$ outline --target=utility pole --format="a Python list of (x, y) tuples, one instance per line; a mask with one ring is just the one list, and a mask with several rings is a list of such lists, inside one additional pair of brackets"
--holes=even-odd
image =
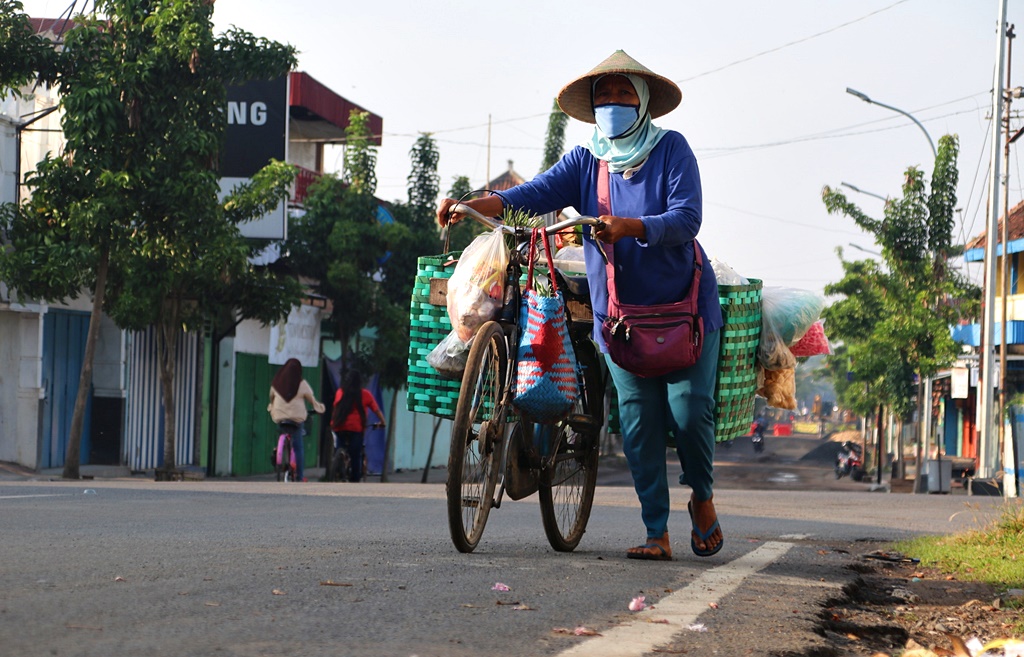
[(997, 455), (1002, 455), (1004, 451), (1007, 399), (1006, 391), (1008, 339), (1008, 296), (1011, 290), (1009, 283), (1009, 233), (1008, 229), (1009, 217), (1009, 176), (1010, 130), (1011, 107), (1013, 94), (1011, 85), (1012, 41), (1015, 37), (1014, 25), (1010, 24), (1006, 31), (1007, 48), (1006, 71), (1005, 111), (1003, 120), (1005, 136), (1003, 154), (1004, 173), (1003, 180), (1003, 216), (1001, 236), (1002, 253), (1001, 268), (1001, 328), (999, 388), (998, 441)]
[(991, 478), (996, 460), (993, 414), (994, 364), (992, 347), (994, 343), (994, 305), (996, 270), (996, 244), (998, 237), (998, 219), (1000, 207), (1001, 153), (1001, 122), (997, 117), (1003, 116), (1003, 73), (1005, 61), (1005, 33), (1007, 0), (1000, 0), (995, 74), (993, 83), (992, 108), (993, 126), (991, 140), (991, 163), (990, 190), (985, 249), (985, 285), (981, 359), (978, 400), (979, 439), (977, 475), (981, 478)]

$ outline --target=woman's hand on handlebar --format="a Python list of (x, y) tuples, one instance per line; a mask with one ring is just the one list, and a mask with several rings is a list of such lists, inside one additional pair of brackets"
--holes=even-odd
[[(501, 214), (504, 209), (504, 204), (499, 196), (486, 196), (478, 198), (462, 201), (463, 204), (487, 217), (495, 217)], [(443, 226), (460, 221), (466, 217), (465, 213), (457, 212), (452, 212), (452, 208), (460, 202), (454, 199), (446, 198), (441, 201), (437, 213), (437, 220), (439, 225)]]
[(455, 199), (443, 198), (439, 206), (437, 212), (437, 220), (439, 225), (443, 227), (451, 223), (456, 223), (464, 217), (461, 213), (450, 214), (451, 208), (459, 202)]
[(594, 237), (606, 243), (613, 244), (625, 237), (632, 237), (640, 239), (646, 239), (646, 232), (644, 224), (640, 219), (607, 215), (598, 217), (604, 226), (594, 226)]

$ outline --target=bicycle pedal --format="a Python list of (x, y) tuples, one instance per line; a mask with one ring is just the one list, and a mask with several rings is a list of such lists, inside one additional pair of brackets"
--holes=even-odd
[(463, 497), (462, 500), (462, 507), (467, 508), (480, 508), (480, 502), (479, 498)]
[(601, 421), (597, 418), (591, 415), (581, 414), (572, 414), (566, 420), (567, 424), (576, 432), (582, 434), (595, 434), (601, 431), (602, 425)]

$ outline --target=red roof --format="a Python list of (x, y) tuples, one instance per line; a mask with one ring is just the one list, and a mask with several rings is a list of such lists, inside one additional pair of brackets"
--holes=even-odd
[(36, 34), (43, 34), (51, 32), (55, 35), (61, 35), (74, 26), (74, 21), (64, 19), (42, 18), (34, 18), (30, 17), (29, 20), (33, 29)]
[[(1008, 242), (1011, 243), (1011, 254), (1013, 251), (1013, 242), (1024, 238), (1024, 200), (1012, 208), (1009, 213), (1009, 223), (1007, 224), (1008, 236)], [(965, 246), (965, 251), (969, 251), (973, 249), (983, 249), (986, 245), (986, 232), (982, 233), (969, 240)], [(1001, 242), (1003, 220), (1001, 218), (998, 223), (996, 244), (1000, 244)]]
[[(291, 72), (290, 77), (290, 102), (292, 119), (299, 121), (320, 121), (330, 125), (323, 125), (316, 131), (318, 140), (327, 141), (342, 141), (344, 137), (344, 130), (349, 124), (349, 115), (352, 110), (368, 111), (337, 94), (305, 72)], [(381, 117), (371, 112), (369, 116), (369, 128), (374, 137), (372, 141), (377, 145), (381, 144), (382, 127), (383, 121)]]

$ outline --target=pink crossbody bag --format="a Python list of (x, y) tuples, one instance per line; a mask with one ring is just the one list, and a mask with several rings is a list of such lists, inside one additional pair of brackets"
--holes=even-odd
[[(693, 366), (700, 357), (703, 344), (703, 321), (698, 312), (698, 294), (703, 266), (701, 251), (698, 243), (694, 239), (695, 271), (687, 296), (679, 302), (644, 306), (619, 303), (615, 282), (614, 247), (605, 249), (608, 293), (608, 310), (601, 331), (613, 363), (640, 377), (653, 377)], [(609, 175), (606, 161), (601, 161), (597, 188), (599, 213), (603, 215), (612, 215), (609, 188)]]

